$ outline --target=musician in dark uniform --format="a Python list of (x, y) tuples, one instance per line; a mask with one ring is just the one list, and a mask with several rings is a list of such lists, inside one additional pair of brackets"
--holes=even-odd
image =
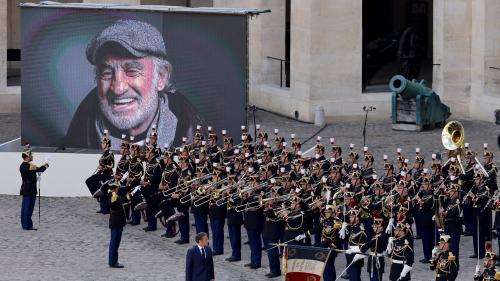
[(439, 210), (438, 217), (434, 218), (439, 228), (444, 228), (444, 233), (450, 236), (450, 249), (453, 254), (459, 259), (459, 253), (460, 239), (462, 231), (462, 221), (460, 195), (460, 184), (451, 184), (449, 188), (447, 189), (446, 194), (439, 195), (437, 202), (438, 206), (435, 207)]
[(360, 210), (352, 208), (354, 209), (349, 210), (349, 226), (342, 225), (344, 230), (348, 245), (348, 248), (345, 253), (346, 255), (348, 266), (349, 266), (347, 272), (349, 277), (349, 281), (360, 281), (361, 270), (364, 264), (362, 258), (364, 257), (360, 255), (361, 249), (360, 247), (366, 243), (368, 238), (363, 225), (360, 221)]
[(445, 234), (440, 237), (439, 245), (433, 250), (433, 254), (432, 258), (430, 262), (430, 269), (435, 271), (435, 281), (454, 281), (458, 274), (458, 264), (455, 256), (450, 250), (449, 244), (450, 236)]
[(120, 186), (119, 179), (110, 184), (110, 191), (107, 195), (110, 202), (110, 208), (109, 227), (111, 230), (111, 235), (109, 247), (109, 256), (108, 263), (110, 267), (115, 268), (123, 268), (124, 266), (118, 262), (118, 251), (121, 241), (122, 234), (123, 228), (126, 224), (126, 217), (124, 205), (128, 202), (124, 195), (120, 190)]
[(145, 232), (157, 230), (157, 219), (155, 215), (157, 214), (159, 205), (158, 191), (159, 185), (161, 181), (162, 173), (161, 167), (157, 159), (159, 156), (159, 150), (153, 146), (149, 145), (146, 149), (146, 158), (147, 162), (146, 165), (144, 178), (141, 184), (141, 191), (145, 198), (147, 203), (146, 216), (147, 216), (148, 224), (144, 229)]
[(216, 171), (214, 168), (214, 174), (211, 189), (212, 187), (212, 194), (207, 194), (210, 198), (208, 210), (209, 217), (210, 221), (210, 225), (212, 233), (212, 237), (213, 255), (215, 256), (223, 254), (224, 250), (224, 229), (225, 221), (227, 214), (227, 208), (225, 204), (218, 206), (215, 201), (220, 198), (219, 191), (221, 184), (217, 182), (221, 181), (226, 175), (222, 169), (226, 167), (222, 167)]
[(426, 176), (423, 177), (420, 189), (417, 193), (416, 198), (414, 209), (415, 222), (417, 223), (417, 216), (422, 242), (424, 257), (420, 262), (424, 263), (428, 263), (431, 258), (431, 253), (434, 246), (435, 226), (433, 221), (433, 217), (435, 213), (436, 209), (435, 208), (434, 193), (431, 189), (430, 178)]
[(476, 266), (476, 270), (474, 276), (474, 281), (494, 281), (500, 280), (500, 272), (496, 270), (495, 265), (495, 263), (496, 255), (492, 252), (487, 251), (485, 255), (484, 262), (483, 260), (484, 267), (483, 271), (480, 271), (479, 265)]
[(109, 207), (107, 198), (107, 194), (103, 194), (99, 192), (97, 192), (103, 183), (109, 180), (113, 177), (114, 158), (114, 154), (110, 151), (111, 147), (111, 141), (108, 136), (108, 132), (104, 131), (104, 136), (101, 143), (102, 154), (98, 165), (97, 172), (86, 180), (86, 185), (88, 186), (89, 190), (94, 197), (99, 201), (100, 205), (100, 210), (96, 213), (109, 214)]
[(334, 205), (326, 205), (321, 217), (321, 221), (320, 225), (314, 227), (313, 232), (320, 231), (321, 239), (321, 247), (331, 249), (328, 259), (325, 264), (323, 275), (323, 281), (334, 281), (336, 278), (335, 260), (337, 256), (336, 250), (342, 249), (342, 242), (339, 236), (339, 232), (341, 228), (342, 224), (342, 220), (338, 218), (339, 209), (334, 209)]
[(370, 281), (382, 281), (385, 265), (384, 253), (387, 247), (388, 239), (388, 235), (383, 231), (385, 230), (384, 219), (379, 217), (375, 217), (373, 225), (373, 236), (365, 244), (360, 247), (361, 252), (366, 252), (369, 248), (370, 252), (368, 259), (367, 270), (370, 277)]
[(390, 274), (389, 281), (407, 281), (411, 280), (410, 272), (412, 269), (414, 261), (414, 252), (411, 246), (413, 243), (408, 239), (413, 239), (409, 234), (410, 230), (408, 225), (404, 223), (397, 223), (394, 233), (394, 237), (390, 237), (388, 242), (387, 251), (391, 258), (392, 262), (390, 269)]
[(23, 196), (21, 208), (21, 225), (24, 230), (36, 230), (36, 228), (33, 228), (33, 223), (31, 219), (35, 204), (36, 200), (37, 190), (37, 173), (41, 173), (45, 171), (49, 166), (47, 162), (41, 166), (37, 166), (31, 163), (33, 160), (33, 156), (31, 151), (29, 148), (22, 152), (22, 157), (23, 161), (19, 168), (22, 180), (22, 183), (20, 191), (20, 195)]
[(465, 198), (467, 204), (471, 207), (474, 217), (474, 221), (473, 223), (474, 227), (473, 238), (474, 254), (469, 257), (474, 258), (484, 258), (485, 250), (485, 241), (491, 241), (490, 233), (491, 225), (491, 210), (487, 205), (490, 196), (489, 189), (484, 182), (484, 174), (477, 168), (475, 168), (474, 175), (474, 184)]
[(226, 185), (230, 185), (232, 187), (225, 191), (225, 197), (229, 197), (227, 200), (227, 217), (228, 231), (232, 252), (230, 257), (226, 258), (226, 261), (231, 262), (241, 261), (241, 227), (243, 224), (243, 213), (235, 211), (235, 206), (240, 205), (242, 199), (238, 196), (233, 196), (233, 193), (237, 193), (236, 186), (236, 173), (231, 173), (228, 175), (229, 179)]
[(282, 238), (284, 226), (284, 222), (281, 218), (276, 215), (275, 209), (277, 205), (273, 203), (271, 198), (267, 203), (264, 208), (264, 213), (265, 219), (263, 227), (262, 235), (265, 249), (267, 249), (267, 256), (268, 256), (270, 272), (265, 276), (272, 279), (281, 275), (280, 259), (279, 248), (272, 244), (278, 244)]
[[(263, 206), (257, 206), (252, 208), (247, 208), (244, 212), (244, 226), (247, 231), (250, 249), (250, 263), (245, 264), (245, 267), (249, 267), (252, 269), (257, 269), (261, 267), (262, 249), (262, 240), (261, 235), (263, 227)], [(260, 187), (258, 186), (243, 195), (242, 200), (242, 204), (246, 204), (254, 201), (258, 199), (260, 192)], [(254, 174), (250, 176), (256, 180), (259, 174)]]

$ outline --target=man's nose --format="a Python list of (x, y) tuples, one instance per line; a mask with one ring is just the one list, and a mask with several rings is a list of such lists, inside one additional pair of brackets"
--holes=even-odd
[(125, 93), (128, 89), (128, 85), (125, 73), (123, 70), (120, 70), (116, 71), (113, 79), (111, 85), (111, 90), (117, 95), (121, 95)]

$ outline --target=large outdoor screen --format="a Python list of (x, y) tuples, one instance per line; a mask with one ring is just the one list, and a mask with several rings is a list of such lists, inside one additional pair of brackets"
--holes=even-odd
[(184, 137), (191, 138), (197, 125), (210, 126), (219, 133), (224, 129), (230, 134), (238, 135), (240, 126), (246, 124), (247, 78), (247, 17), (240, 15), (205, 13), (177, 13), (157, 11), (64, 8), (22, 7), (22, 142), (36, 146), (90, 148), (98, 148), (105, 131), (109, 132), (114, 150), (119, 147), (121, 135), (134, 136), (134, 142), (143, 143), (154, 128), (157, 132), (159, 145), (171, 147), (179, 145)]

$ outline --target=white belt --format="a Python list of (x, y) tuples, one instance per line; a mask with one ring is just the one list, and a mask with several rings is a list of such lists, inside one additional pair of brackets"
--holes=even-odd
[(392, 263), (399, 264), (404, 264), (404, 261), (400, 260), (396, 260), (394, 259), (393, 258)]

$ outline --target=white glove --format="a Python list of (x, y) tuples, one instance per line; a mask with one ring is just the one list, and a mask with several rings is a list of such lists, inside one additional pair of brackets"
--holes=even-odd
[(399, 279), (401, 279), (405, 278), (407, 274), (411, 271), (412, 267), (405, 264), (402, 271), (401, 271)]
[(392, 251), (393, 247), (393, 243), (394, 237), (389, 237), (388, 242), (387, 249), (386, 247), (386, 251), (389, 255)]
[(390, 219), (385, 231), (387, 234), (391, 234), (394, 224), (394, 218), (392, 218)]
[(342, 225), (341, 230), (339, 232), (339, 236), (341, 239), (345, 239), (346, 231), (347, 227), (347, 223), (345, 222), (343, 222)]
[(46, 159), (45, 157), (45, 162), (43, 163), (48, 164), (49, 164), (51, 159), (49, 158), (51, 157), (47, 157)]
[(136, 186), (131, 193), (133, 195), (138, 191), (140, 190), (140, 186)]
[(476, 264), (475, 271), (474, 275), (477, 276), (479, 275), (480, 267), (479, 263), (477, 266)]
[(299, 241), (305, 239), (306, 237), (306, 235), (305, 234), (301, 234), (295, 237), (295, 241)]
[(435, 256), (439, 250), (437, 247), (435, 247), (432, 249), (431, 256)]
[(361, 252), (359, 246), (350, 246), (346, 251), (345, 253), (348, 254), (359, 253)]
[(352, 263), (356, 263), (355, 262), (364, 258), (364, 255), (359, 254), (355, 254), (355, 256), (353, 258)]

